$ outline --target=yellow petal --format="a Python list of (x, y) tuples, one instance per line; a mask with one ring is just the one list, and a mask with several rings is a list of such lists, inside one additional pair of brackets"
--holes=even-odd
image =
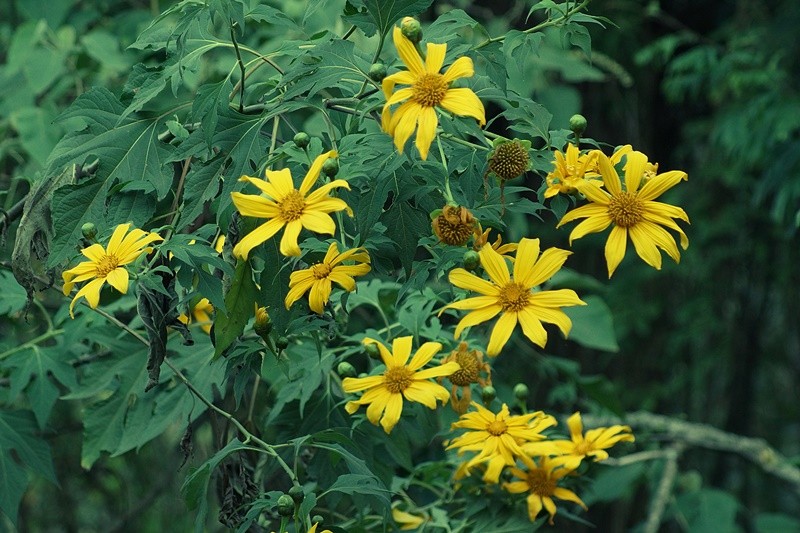
[(443, 66), (447, 48), (446, 44), (427, 43), (427, 47), (425, 65), (426, 72), (430, 74), (438, 74)]
[(280, 194), (274, 185), (271, 183), (262, 179), (242, 175), (238, 181), (245, 181), (255, 186), (265, 194), (269, 197), (274, 200), (278, 199), (285, 195)]
[(607, 264), (609, 278), (611, 278), (614, 272), (622, 260), (625, 254), (627, 241), (627, 229), (617, 226), (612, 228), (605, 246), (605, 256)]
[(403, 35), (401, 29), (396, 26), (393, 29), (393, 40), (399, 56), (403, 62), (416, 77), (422, 76), (425, 72), (421, 59), (413, 43)]
[(422, 107), (417, 103), (413, 101), (407, 101), (399, 107), (392, 117), (392, 121), (390, 125), (390, 132), (393, 136), (395, 146), (399, 153), (403, 153), (404, 146), (415, 130), (418, 118), (422, 112)]
[[(88, 247), (81, 250), (82, 254), (96, 264), (103, 260), (106, 255), (106, 250), (99, 244), (95, 243)], [(94, 267), (93, 263), (85, 262), (80, 265), (87, 264), (92, 265), (92, 269)]]
[[(322, 212), (306, 210), (301, 216), (299, 220), (299, 224), (311, 231), (318, 233), (333, 235), (336, 230), (336, 225), (331, 216)], [(291, 222), (287, 226), (291, 225), (295, 222)]]
[(285, 223), (279, 219), (271, 219), (255, 229), (239, 241), (233, 249), (233, 253), (235, 256), (246, 260), (251, 250), (255, 247), (261, 244), (276, 234)]
[(680, 182), (687, 179), (687, 173), (680, 171), (670, 171), (658, 175), (649, 180), (642, 188), (637, 197), (642, 200), (653, 200)]
[(648, 264), (658, 270), (661, 269), (662, 260), (660, 252), (655, 244), (645, 231), (642, 230), (641, 225), (637, 225), (629, 228), (628, 229), (631, 240), (638, 255)]
[(497, 253), (491, 246), (484, 245), (479, 252), (480, 262), (493, 282), (497, 285), (501, 287), (510, 282), (510, 276), (508, 268), (504, 258)]
[(588, 234), (600, 232), (606, 230), (612, 221), (605, 206), (593, 206), (599, 208), (598, 211), (603, 210), (602, 214), (588, 217), (574, 228), (570, 234), (569, 241), (571, 246), (573, 241), (579, 239)]
[(114, 253), (116, 254), (120, 247), (121, 243), (122, 243), (127, 232), (129, 231), (131, 224), (127, 223), (125, 224), (121, 224), (116, 227), (109, 241), (107, 249), (110, 253)]
[(232, 202), (241, 215), (246, 216), (262, 218), (275, 218), (280, 216), (280, 210), (276, 203), (260, 196), (243, 194), (234, 191), (231, 195)]
[[(461, 366), (457, 363), (452, 361), (441, 365), (425, 369), (418, 372), (414, 375), (414, 379), (418, 381), (444, 376), (448, 376), (459, 370)], [(431, 385), (435, 385), (435, 387), (431, 389), (442, 401), (446, 401), (449, 397), (449, 392), (443, 387), (431, 383)]]
[(335, 150), (331, 150), (316, 157), (303, 180), (299, 190), (303, 197), (307, 196), (309, 192), (318, 179), (323, 165), (329, 158), (335, 158), (339, 155)]
[(525, 274), (518, 282), (528, 289), (541, 284), (549, 279), (562, 268), (563, 264), (572, 252), (556, 248), (549, 248), (543, 252), (539, 259)]
[(390, 98), (396, 84), (414, 85), (416, 78), (410, 71), (401, 71), (385, 77), (382, 81), (382, 89), (387, 100)]
[(471, 312), (464, 316), (458, 324), (454, 333), (454, 337), (458, 339), (465, 328), (473, 326), (490, 320), (503, 310), (501, 306), (496, 304), (478, 309)]
[[(570, 319), (563, 311), (558, 308), (549, 307), (537, 305), (531, 305), (525, 309), (532, 311), (539, 321), (554, 324), (561, 330), (562, 334), (566, 337), (568, 336), (572, 326), (572, 323)], [(568, 304), (572, 306), (577, 304)]]
[(524, 335), (532, 342), (542, 348), (545, 347), (547, 340), (547, 333), (536, 314), (529, 308), (524, 308), (519, 314), (518, 318)]
[(416, 371), (426, 365), (433, 357), (437, 353), (442, 349), (442, 344), (437, 342), (426, 342), (416, 351), (408, 366), (409, 370)]
[(603, 152), (598, 152), (598, 166), (604, 182), (606, 190), (613, 196), (618, 196), (622, 191), (621, 183), (616, 170), (607, 156)]
[(647, 156), (641, 152), (633, 151), (626, 155), (626, 163), (624, 167), (626, 190), (630, 193), (634, 193), (638, 191), (647, 163)]
[(426, 160), (430, 146), (435, 138), (438, 121), (435, 110), (431, 107), (422, 107), (419, 114), (417, 131), (415, 144), (420, 154), (421, 160)]
[(456, 268), (451, 270), (448, 276), (450, 283), (457, 287), (464, 289), (473, 291), (486, 296), (497, 296), (499, 290), (497, 286), (469, 272), (462, 268)]
[(105, 280), (101, 279), (96, 279), (84, 285), (77, 293), (70, 304), (70, 316), (74, 318), (73, 309), (75, 304), (81, 297), (85, 298), (91, 308), (94, 309), (99, 305), (100, 293)]
[(470, 298), (449, 304), (440, 310), (439, 315), (443, 312), (448, 309), (467, 310), (483, 308), (488, 306), (497, 305), (498, 300), (496, 296), (479, 296)]
[(560, 227), (564, 224), (580, 218), (584, 218), (592, 216), (596, 216), (605, 212), (607, 217), (607, 209), (605, 206), (592, 204), (588, 204), (572, 210), (566, 213), (556, 227)]
[(297, 241), (299, 234), (302, 228), (302, 224), (300, 220), (296, 220), (287, 223), (282, 237), (280, 243), (280, 253), (286, 257), (302, 255)]
[(391, 394), (387, 401), (384, 413), (380, 423), (384, 430), (387, 434), (391, 433), (392, 429), (398, 422), (401, 416), (403, 407), (402, 394)]
[(470, 77), (474, 75), (474, 66), (471, 58), (465, 56), (457, 59), (450, 65), (443, 75), (445, 82), (450, 83), (460, 78), (466, 77)]
[(106, 276), (106, 281), (113, 287), (123, 294), (127, 293), (129, 281), (129, 276), (128, 272), (125, 268), (119, 267), (109, 272)]
[(524, 281), (526, 277), (526, 273), (529, 273), (535, 264), (539, 256), (540, 248), (540, 243), (539, 239), (533, 239), (523, 238), (520, 242), (517, 250), (515, 262), (513, 268), (514, 280), (525, 285)]
[(348, 377), (343, 379), (342, 384), (344, 392), (351, 393), (360, 391), (381, 385), (384, 381), (384, 377), (380, 375), (378, 376), (369, 376), (361, 378), (352, 378)]
[(392, 354), (393, 352), (392, 366), (405, 366), (411, 354), (413, 337), (412, 336), (396, 337), (392, 344)]
[(309, 292), (309, 308), (318, 314), (322, 314), (324, 311), (324, 307), (327, 303), (329, 299), (331, 291), (331, 281), (328, 279), (322, 279), (316, 281), (312, 286)]
[(283, 169), (276, 171), (266, 170), (265, 174), (269, 182), (273, 187), (277, 195), (273, 200), (280, 201), (295, 190), (290, 170), (288, 169)]
[(389, 106), (406, 101), (413, 96), (414, 92), (412, 88), (403, 88), (395, 92), (389, 97), (388, 97), (385, 105)]
[(474, 92), (468, 88), (454, 88), (447, 91), (444, 98), (440, 102), (441, 107), (458, 116), (467, 116), (475, 118), (481, 126), (486, 125), (485, 112), (483, 104)]
[(304, 280), (295, 284), (290, 283), (290, 287), (285, 298), (284, 303), (287, 310), (308, 291), (314, 283), (313, 279), (309, 280)]
[[(349, 292), (353, 291), (355, 289), (356, 285), (355, 281), (352, 277), (334, 269), (329, 275), (328, 278), (333, 282), (335, 282), (339, 285), (345, 290)], [(368, 265), (366, 269), (369, 269)]]
[(516, 313), (510, 312), (506, 312), (501, 315), (494, 326), (487, 349), (487, 355), (492, 356), (498, 355), (510, 337), (517, 323), (517, 317)]

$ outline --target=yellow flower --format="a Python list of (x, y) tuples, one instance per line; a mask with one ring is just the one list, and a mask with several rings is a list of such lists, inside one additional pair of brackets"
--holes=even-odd
[(223, 251), (226, 238), (225, 234), (221, 234), (217, 239), (214, 245), (214, 248), (216, 252), (221, 253)]
[(212, 323), (211, 314), (213, 313), (214, 309), (209, 300), (204, 297), (199, 300), (191, 309), (191, 318), (185, 313), (180, 314), (177, 320), (186, 325), (189, 325), (193, 320), (199, 323), (201, 328), (206, 334), (210, 334)]
[[(317, 533), (317, 528), (319, 523), (315, 523), (309, 528), (307, 533)], [(332, 531), (327, 529), (320, 531), (320, 533), (332, 533)]]
[(497, 483), (503, 467), (514, 465), (517, 457), (526, 455), (520, 445), (525, 443), (541, 441), (547, 438), (540, 433), (549, 427), (556, 425), (555, 418), (540, 411), (521, 415), (510, 415), (505, 403), (497, 414), (474, 402), (470, 404), (477, 410), (461, 415), (460, 420), (452, 424), (451, 429), (466, 429), (471, 430), (449, 442), (447, 449), (458, 448), (459, 455), (467, 451), (480, 452), (465, 464), (466, 471), (477, 464), (488, 463), (483, 478), (484, 482)]
[(568, 418), (567, 423), (570, 430), (571, 440), (554, 440), (550, 443), (558, 448), (566, 468), (571, 469), (576, 469), (584, 457), (594, 457), (594, 461), (601, 461), (608, 458), (608, 454), (605, 450), (620, 442), (634, 442), (634, 437), (629, 426), (621, 425), (616, 425), (608, 427), (602, 427), (589, 430), (584, 434), (580, 412), (576, 412)]
[(533, 522), (544, 507), (550, 515), (549, 522), (553, 526), (553, 519), (557, 511), (553, 498), (575, 502), (585, 510), (589, 510), (579, 497), (572, 491), (558, 486), (558, 480), (569, 474), (574, 470), (562, 467), (562, 463), (557, 460), (540, 457), (538, 466), (530, 457), (524, 456), (520, 458), (525, 463), (527, 470), (511, 467), (510, 472), (521, 481), (504, 482), (503, 488), (512, 493), (521, 493), (528, 492), (527, 502), (529, 519)]
[(669, 228), (679, 233), (683, 250), (688, 247), (688, 237), (673, 219), (679, 219), (688, 223), (689, 219), (683, 209), (653, 200), (679, 182), (687, 179), (687, 173), (680, 171), (669, 171), (653, 177), (642, 185), (648, 162), (647, 157), (641, 152), (633, 151), (628, 153), (625, 168), (625, 190), (609, 157), (597, 150), (600, 171), (605, 185), (605, 191), (595, 184), (586, 182), (580, 186), (580, 190), (591, 203), (567, 212), (557, 226), (582, 218), (587, 218), (575, 227), (570, 234), (570, 243), (590, 233), (600, 232), (613, 225), (605, 247), (605, 254), (610, 278), (625, 255), (627, 239), (629, 235), (637, 253), (648, 265), (660, 270), (662, 258), (659, 249), (663, 250), (677, 262), (681, 260), (675, 240), (663, 227)]
[(418, 529), (421, 525), (427, 521), (427, 517), (423, 515), (416, 515), (402, 511), (395, 507), (392, 507), (392, 519), (400, 526), (399, 530), (413, 530)]
[[(386, 101), (382, 114), (382, 129), (393, 136), (396, 148), (401, 154), (407, 140), (417, 130), (415, 143), (423, 160), (427, 158), (429, 148), (435, 136), (438, 123), (435, 107), (440, 107), (456, 115), (474, 117), (482, 125), (486, 124), (484, 106), (470, 88), (450, 88), (450, 84), (457, 79), (475, 75), (471, 58), (459, 57), (443, 74), (439, 73), (444, 64), (447, 45), (428, 43), (426, 58), (424, 63), (414, 44), (403, 35), (400, 27), (394, 27), (393, 39), (400, 58), (408, 69), (388, 76), (381, 82)], [(389, 107), (404, 101), (393, 114)], [(410, 86), (394, 91), (396, 83)]]
[(558, 326), (564, 335), (568, 335), (572, 322), (560, 308), (565, 306), (586, 305), (572, 289), (533, 292), (533, 288), (549, 279), (561, 268), (570, 252), (553, 247), (539, 254), (539, 239), (522, 239), (519, 244), (511, 278), (506, 261), (491, 246), (483, 246), (479, 252), (480, 261), (491, 281), (484, 280), (459, 267), (449, 273), (449, 281), (455, 286), (480, 293), (482, 295), (446, 305), (440, 313), (447, 309), (471, 310), (458, 324), (455, 331), (455, 338), (459, 338), (464, 328), (479, 324), (501, 315), (493, 328), (486, 354), (493, 357), (499, 354), (519, 322), (525, 336), (540, 347), (544, 347), (548, 336), (541, 322), (553, 323)]
[(346, 210), (351, 213), (350, 209), (344, 201), (338, 198), (332, 198), (327, 194), (333, 189), (341, 187), (349, 189), (348, 182), (338, 179), (321, 186), (313, 192), (310, 192), (318, 177), (325, 161), (338, 155), (334, 149), (317, 157), (314, 161), (298, 189), (294, 188), (290, 170), (266, 171), (267, 181), (243, 175), (239, 181), (246, 181), (259, 188), (265, 196), (243, 194), (236, 192), (231, 193), (233, 202), (237, 209), (242, 215), (269, 219), (238, 242), (232, 251), (235, 256), (246, 259), (253, 248), (269, 239), (285, 226), (285, 230), (280, 243), (280, 252), (285, 256), (299, 256), (301, 252), (297, 242), (302, 227), (314, 232), (334, 235), (336, 228), (335, 223), (328, 213)]
[(544, 194), (545, 199), (560, 194), (570, 194), (575, 192), (580, 184), (588, 178), (599, 175), (593, 169), (597, 155), (597, 151), (593, 151), (588, 154), (580, 154), (579, 150), (576, 145), (570, 143), (564, 154), (555, 149), (555, 169), (547, 175), (546, 182), (548, 186)]
[[(513, 262), (515, 258), (509, 254), (516, 252), (518, 245), (517, 243), (502, 243), (502, 236), (498, 234), (495, 242), (490, 245), (498, 254)], [(479, 224), (474, 233), (475, 239), (472, 248), (479, 251), (484, 245), (488, 243), (489, 238), (489, 234), (492, 228), (488, 228), (483, 232)]]
[[(491, 367), (483, 361), (483, 352), (476, 350), (469, 350), (467, 342), (460, 342), (459, 347), (442, 360), (443, 364), (452, 361), (459, 363), (460, 369), (446, 378), (452, 383), (450, 399), (452, 408), (461, 415), (466, 412), (471, 402), (471, 389), (473, 384), (479, 384), (482, 388), (491, 384)], [(459, 398), (457, 392), (461, 388), (461, 398)], [(482, 372), (486, 374), (486, 379), (480, 376)], [(438, 378), (440, 384), (443, 378)]]
[[(318, 314), (322, 314), (324, 306), (328, 302), (332, 289), (331, 282), (335, 282), (347, 291), (355, 290), (355, 281), (352, 276), (362, 276), (370, 271), (369, 256), (364, 248), (358, 248), (345, 251), (340, 254), (336, 241), (329, 246), (323, 261), (303, 270), (293, 272), (290, 277), (289, 291), (285, 299), (285, 305), (287, 309), (304, 294), (310, 290), (309, 301), (310, 308)], [(341, 262), (351, 260), (362, 264), (350, 265), (340, 265)]]
[(153, 249), (147, 245), (164, 239), (158, 234), (135, 228), (128, 232), (131, 225), (127, 223), (116, 226), (106, 248), (96, 243), (80, 251), (83, 255), (89, 259), (62, 273), (64, 283), (63, 292), (65, 296), (69, 295), (76, 283), (92, 280), (81, 288), (72, 300), (69, 310), (70, 316), (74, 318), (73, 309), (75, 304), (81, 297), (85, 297), (91, 308), (96, 308), (99, 303), (100, 294), (102, 287), (106, 282), (123, 294), (127, 292), (129, 281), (129, 273), (123, 266), (133, 262), (143, 254), (150, 253)]
[(449, 399), (449, 392), (442, 386), (432, 382), (431, 378), (450, 375), (461, 368), (456, 362), (450, 362), (420, 371), (443, 346), (437, 342), (425, 342), (408, 362), (412, 347), (412, 336), (394, 338), (391, 352), (381, 342), (367, 338), (364, 344), (376, 344), (386, 368), (382, 375), (359, 378), (345, 378), (342, 383), (344, 392), (349, 393), (366, 390), (359, 400), (347, 402), (345, 409), (350, 415), (357, 411), (361, 405), (368, 405), (366, 415), (370, 422), (377, 425), (378, 421), (388, 435), (400, 419), (403, 407), (403, 400), (420, 403), (435, 410), (437, 399), (443, 403)]

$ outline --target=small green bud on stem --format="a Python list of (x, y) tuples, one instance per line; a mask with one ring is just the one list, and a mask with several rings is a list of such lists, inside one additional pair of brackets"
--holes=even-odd
[(331, 177), (335, 176), (339, 170), (339, 166), (338, 159), (334, 158), (329, 158), (324, 162), (322, 167), (322, 171), (326, 176)]
[(422, 40), (422, 29), (419, 21), (411, 17), (406, 17), (402, 19), (400, 27), (403, 35), (413, 43), (416, 44)]
[(296, 134), (293, 139), (294, 142), (299, 148), (304, 149), (308, 146), (310, 142), (310, 136), (306, 133), (301, 131)]
[(386, 77), (387, 73), (386, 66), (382, 63), (375, 63), (371, 65), (369, 70), (368, 75), (370, 79), (376, 82), (380, 82)]

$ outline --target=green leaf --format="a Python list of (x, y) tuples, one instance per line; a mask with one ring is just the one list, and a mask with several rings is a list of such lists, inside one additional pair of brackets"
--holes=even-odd
[(345, 20), (361, 29), (368, 37), (373, 35), (377, 30), (380, 35), (386, 35), (394, 24), (399, 22), (403, 17), (417, 15), (431, 6), (433, 0), (349, 0), (349, 5), (358, 10), (356, 13), (343, 16)]
[(794, 531), (800, 531), (800, 519), (785, 514), (773, 513), (758, 513), (755, 518), (755, 529), (756, 533), (776, 533)]
[(2, 298), (0, 298), (0, 315), (7, 315), (21, 310), (25, 308), (27, 303), (27, 295), (25, 289), (17, 283), (12, 274), (5, 270), (0, 270), (0, 294), (2, 294)]
[(12, 455), (4, 450), (0, 450), (0, 493), (0, 509), (16, 527), (17, 525), (19, 504), (28, 486), (28, 477), (24, 469), (13, 459)]
[(92, 222), (98, 227), (105, 226), (105, 202), (109, 187), (109, 183), (98, 180), (89, 180), (76, 185), (66, 185), (55, 191), (52, 201), (52, 218), (55, 231), (48, 260), (48, 266), (54, 266), (75, 255), (78, 246), (82, 235), (81, 230), (82, 225), (87, 222)]
[(613, 324), (613, 316), (610, 309), (604, 301), (598, 296), (590, 295), (582, 298), (587, 304), (586, 306), (567, 307), (563, 309), (573, 323), (568, 339), (586, 347), (612, 352), (619, 351)]
[(340, 492), (346, 494), (362, 494), (375, 496), (383, 500), (388, 506), (390, 492), (380, 480), (375, 475), (353, 474), (345, 474), (338, 477), (335, 483), (320, 495), (320, 499), (330, 492)]
[(229, 101), (228, 97), (233, 88), (230, 78), (228, 77), (217, 83), (205, 84), (198, 88), (197, 93), (193, 101), (192, 110), (192, 116), (195, 121), (200, 121), (202, 130), (209, 148), (211, 148), (213, 137), (217, 127), (220, 112), (229, 106)]
[(589, 489), (581, 496), (585, 503), (590, 506), (593, 502), (609, 502), (626, 498), (632, 494), (637, 484), (645, 474), (645, 466), (642, 462), (620, 467), (598, 465), (596, 475)]
[(267, 307), (273, 326), (274, 335), (279, 336), (285, 334), (290, 323), (299, 313), (297, 304), (288, 310), (284, 307), (285, 298), (288, 293), (291, 273), (291, 263), (284, 262), (279, 250), (279, 240), (276, 236), (260, 246), (265, 256), (265, 266), (261, 273), (260, 282), (262, 299), (260, 304)]
[(736, 525), (736, 515), (740, 505), (738, 501), (728, 493), (721, 490), (705, 488), (695, 492), (688, 492), (677, 496), (674, 504), (677, 512), (681, 513), (685, 520), (686, 529), (694, 533), (714, 533), (739, 531)]
[(127, 222), (132, 222), (134, 226), (141, 228), (153, 215), (156, 209), (156, 204), (154, 196), (143, 191), (134, 191), (130, 192), (123, 192), (115, 194), (109, 199), (106, 218), (106, 223), (111, 226)]
[(509, 128), (514, 131), (524, 135), (526, 139), (531, 140), (538, 138), (542, 139), (549, 144), (549, 126), (553, 115), (543, 106), (535, 102), (517, 97), (509, 98), (509, 102), (513, 105), (501, 113), (509, 122)]
[(245, 326), (254, 313), (254, 302), (257, 289), (253, 281), (251, 268), (249, 262), (240, 260), (230, 281), (230, 285), (225, 297), (225, 308), (227, 312), (217, 311), (213, 328), (215, 349), (214, 357), (216, 358), (223, 354), (243, 332)]
[(4, 456), (10, 450), (14, 450), (21, 461), (28, 467), (40, 474), (53, 483), (57, 482), (51, 459), (50, 449), (46, 441), (37, 437), (38, 429), (33, 416), (28, 411), (0, 411), (0, 449), (4, 450)]
[(381, 219), (387, 228), (386, 235), (397, 245), (400, 260), (408, 276), (409, 275), (419, 240), (425, 235), (430, 234), (431, 228), (429, 217), (420, 210), (415, 208), (405, 201), (395, 201), (390, 208), (383, 215)]
[(12, 112), (9, 116), (11, 126), (16, 130), (23, 148), (40, 166), (44, 166), (50, 153), (60, 138), (62, 133), (59, 128), (53, 126), (54, 112), (42, 107), (23, 107)]
[[(176, 225), (179, 229), (183, 229), (190, 225), (203, 213), (206, 203), (219, 195), (223, 184), (222, 177), (226, 167), (226, 157), (221, 154), (205, 162), (195, 161), (186, 176), (183, 195), (184, 207), (179, 220)], [(233, 178), (229, 181), (234, 182)]]
[(336, 87), (343, 87), (349, 94), (354, 94), (367, 77), (367, 73), (370, 67), (370, 58), (349, 41), (333, 40), (316, 46), (305, 55), (298, 57), (286, 71), (279, 87), (287, 89), (283, 98), (287, 100), (302, 95), (310, 98), (320, 91)]

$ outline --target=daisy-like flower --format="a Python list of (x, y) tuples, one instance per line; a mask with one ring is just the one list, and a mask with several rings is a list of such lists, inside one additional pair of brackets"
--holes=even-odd
[(597, 151), (593, 151), (588, 154), (580, 154), (578, 147), (570, 142), (564, 154), (556, 149), (554, 155), (555, 159), (554, 163), (555, 169), (547, 175), (546, 182), (548, 186), (544, 194), (545, 199), (561, 194), (571, 194), (576, 192), (578, 185), (590, 178), (598, 176), (597, 172), (593, 170), (596, 165)]
[(544, 507), (550, 515), (549, 524), (553, 526), (553, 519), (557, 511), (553, 498), (574, 502), (585, 510), (589, 510), (579, 497), (572, 491), (558, 486), (559, 480), (574, 471), (568, 468), (563, 467), (561, 462), (557, 459), (548, 459), (540, 456), (538, 465), (529, 457), (523, 455), (521, 459), (528, 469), (524, 470), (514, 467), (509, 470), (520, 481), (513, 481), (502, 484), (504, 489), (512, 493), (529, 493), (527, 500), (529, 520), (534, 521)]
[(191, 308), (191, 316), (185, 313), (180, 314), (177, 320), (186, 325), (189, 325), (193, 320), (200, 324), (201, 329), (207, 334), (210, 334), (212, 323), (211, 315), (213, 314), (214, 310), (213, 306), (207, 298), (203, 297)]
[(232, 251), (235, 256), (246, 259), (252, 249), (274, 236), (282, 228), (286, 226), (280, 244), (280, 252), (285, 256), (299, 256), (301, 252), (297, 241), (300, 231), (304, 227), (311, 231), (331, 235), (335, 234), (336, 226), (329, 213), (345, 210), (352, 214), (344, 200), (330, 197), (328, 193), (333, 189), (343, 187), (349, 190), (349, 184), (344, 180), (338, 179), (326, 184), (311, 192), (312, 188), (318, 179), (323, 165), (327, 159), (337, 157), (337, 152), (332, 150), (318, 156), (310, 167), (299, 188), (295, 190), (290, 170), (266, 171), (267, 180), (246, 176), (241, 176), (240, 181), (246, 181), (260, 189), (263, 195), (249, 195), (236, 192), (231, 193), (233, 202), (241, 215), (269, 219), (239, 241)]
[(133, 262), (142, 255), (152, 252), (151, 243), (163, 240), (158, 234), (135, 228), (129, 231), (131, 224), (127, 223), (116, 226), (106, 248), (96, 243), (80, 251), (88, 260), (62, 273), (64, 283), (63, 292), (65, 296), (69, 295), (76, 283), (92, 280), (77, 292), (69, 307), (70, 316), (74, 318), (73, 310), (76, 303), (81, 297), (85, 297), (91, 308), (96, 308), (99, 303), (101, 289), (106, 282), (123, 294), (127, 292), (129, 281), (129, 272), (123, 267)]
[[(287, 309), (307, 292), (309, 292), (309, 305), (314, 312), (321, 314), (330, 297), (333, 281), (349, 292), (355, 289), (354, 276), (362, 276), (370, 271), (370, 257), (364, 248), (349, 249), (340, 254), (336, 242), (332, 242), (322, 262), (312, 265), (310, 268), (293, 272), (290, 277), (289, 291), (285, 299), (285, 305)], [(342, 265), (341, 263), (349, 260), (354, 261), (361, 264), (351, 265)]]
[(503, 404), (500, 412), (496, 414), (473, 401), (472, 405), (476, 410), (462, 415), (458, 421), (452, 424), (451, 429), (468, 429), (466, 433), (451, 440), (446, 449), (457, 448), (459, 456), (468, 451), (478, 453), (464, 465), (465, 470), (482, 463), (486, 463), (486, 470), (482, 479), (489, 483), (497, 483), (503, 467), (514, 465), (517, 458), (526, 455), (521, 444), (542, 441), (546, 438), (541, 432), (557, 423), (555, 418), (540, 411), (521, 415), (510, 415), (507, 405)]
[(606, 459), (610, 456), (605, 450), (620, 442), (634, 442), (635, 439), (630, 427), (625, 425), (615, 425), (608, 427), (601, 427), (588, 430), (584, 435), (581, 414), (577, 412), (568, 418), (567, 423), (570, 430), (570, 440), (554, 440), (550, 443), (559, 449), (559, 454), (563, 454), (559, 459), (563, 461), (564, 466), (569, 469), (575, 469), (585, 457), (593, 457), (595, 461), (601, 461)]
[(591, 203), (577, 208), (565, 214), (557, 226), (582, 218), (586, 219), (576, 226), (570, 234), (570, 243), (590, 233), (600, 232), (613, 225), (605, 247), (605, 255), (610, 279), (625, 254), (628, 235), (633, 243), (637, 254), (648, 264), (657, 269), (661, 268), (662, 258), (659, 249), (664, 250), (676, 263), (680, 261), (680, 253), (674, 239), (664, 228), (672, 229), (680, 235), (681, 245), (684, 250), (688, 247), (688, 237), (673, 219), (679, 219), (689, 223), (689, 218), (683, 209), (654, 200), (669, 189), (687, 178), (687, 173), (680, 171), (671, 171), (656, 175), (643, 184), (643, 180), (648, 164), (647, 157), (642, 152), (631, 151), (626, 156), (624, 189), (611, 160), (598, 150), (598, 164), (606, 190), (593, 183), (585, 182), (579, 188)]
[(345, 378), (342, 383), (344, 392), (349, 393), (365, 391), (361, 398), (347, 403), (345, 409), (350, 414), (355, 413), (361, 405), (368, 405), (366, 415), (369, 421), (375, 425), (380, 424), (388, 435), (400, 419), (403, 407), (403, 400), (421, 403), (431, 409), (436, 409), (437, 399), (443, 403), (449, 399), (449, 392), (442, 386), (431, 381), (431, 378), (450, 375), (460, 369), (457, 363), (451, 362), (421, 370), (443, 346), (437, 342), (426, 342), (416, 352), (409, 363), (412, 347), (412, 336), (394, 338), (392, 352), (380, 342), (373, 339), (364, 339), (363, 343), (377, 345), (385, 367), (383, 374), (361, 378)]
[(403, 511), (402, 511), (396, 507), (392, 507), (392, 518), (398, 525), (400, 530), (417, 530), (421, 525), (427, 521), (427, 516), (421, 515), (417, 515)]
[[(453, 361), (460, 365), (460, 369), (446, 378), (452, 383), (450, 400), (452, 408), (460, 414), (466, 413), (471, 400), (471, 386), (476, 383), (482, 387), (491, 386), (491, 367), (483, 361), (483, 353), (478, 350), (470, 350), (466, 342), (461, 342), (456, 350), (441, 361), (445, 363)], [(460, 399), (457, 393), (458, 389), (462, 390)], [(482, 378), (481, 373), (486, 373), (486, 379)], [(440, 382), (444, 378), (439, 378)]]
[[(406, 142), (416, 130), (416, 145), (423, 160), (427, 158), (429, 148), (435, 136), (438, 123), (435, 107), (440, 107), (456, 115), (474, 117), (482, 127), (486, 123), (484, 106), (470, 88), (451, 88), (450, 84), (457, 79), (474, 75), (473, 61), (467, 57), (457, 58), (444, 73), (439, 73), (444, 64), (447, 44), (427, 43), (427, 51), (424, 63), (414, 44), (404, 35), (399, 27), (393, 27), (393, 39), (400, 58), (408, 70), (395, 73), (383, 79), (382, 86), (386, 101), (382, 114), (382, 128), (393, 137), (398, 152), (402, 153)], [(410, 85), (395, 91), (395, 84)], [(392, 113), (391, 106), (404, 102)]]
[(477, 292), (481, 295), (446, 305), (439, 313), (447, 309), (472, 310), (458, 322), (454, 336), (458, 339), (465, 328), (488, 321), (501, 314), (493, 328), (487, 350), (487, 356), (497, 356), (519, 323), (525, 336), (540, 347), (544, 347), (547, 340), (547, 333), (541, 322), (553, 323), (567, 336), (573, 324), (560, 307), (586, 305), (572, 289), (533, 292), (534, 288), (549, 279), (559, 270), (571, 252), (555, 248), (546, 249), (540, 256), (539, 239), (522, 239), (518, 246), (512, 276), (504, 259), (491, 246), (483, 246), (479, 252), (480, 262), (491, 281), (487, 281), (461, 268), (452, 269), (448, 280), (457, 287)]

